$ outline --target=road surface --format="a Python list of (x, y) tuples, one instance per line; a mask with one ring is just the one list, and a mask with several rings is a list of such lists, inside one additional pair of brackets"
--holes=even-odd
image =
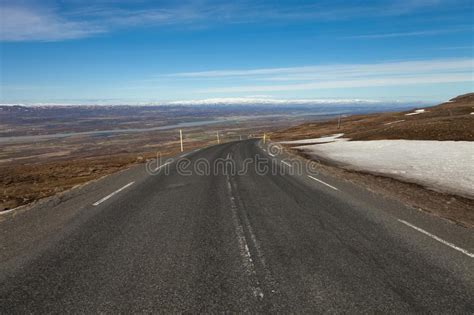
[(119, 312), (282, 312), (287, 313), (352, 312), (415, 312), (474, 313), (474, 239), (472, 231), (375, 194), (350, 182), (306, 170), (292, 171), (302, 160), (282, 153), (278, 154), (256, 140), (246, 140), (205, 148), (185, 155), (191, 165), (208, 162), (211, 167), (218, 161), (232, 161), (231, 166), (198, 174), (183, 163), (174, 161), (161, 168), (159, 174), (149, 175), (141, 165), (76, 189), (28, 209), (21, 209), (0, 215), (0, 313)]

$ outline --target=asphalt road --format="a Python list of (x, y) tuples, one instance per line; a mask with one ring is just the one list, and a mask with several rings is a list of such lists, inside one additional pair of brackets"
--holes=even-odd
[[(395, 312), (474, 313), (474, 239), (472, 230), (460, 227), (378, 195), (344, 180), (297, 170), (299, 159), (274, 152), (254, 139), (219, 145), (188, 154), (185, 158), (188, 162), (173, 162), (161, 168), (159, 174), (149, 175), (139, 166), (95, 182), (29, 208), (0, 215), (0, 313), (193, 312), (275, 312), (294, 313), (347, 312), (354, 313)], [(200, 163), (198, 173), (192, 168)], [(212, 166), (207, 174), (205, 165)]]

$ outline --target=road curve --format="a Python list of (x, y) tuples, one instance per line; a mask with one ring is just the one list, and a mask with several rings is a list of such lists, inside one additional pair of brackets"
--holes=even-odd
[[(370, 192), (349, 182), (304, 169), (300, 173), (294, 170), (301, 160), (264, 146), (256, 139), (209, 147), (186, 155), (183, 162), (171, 161), (155, 175), (148, 175), (141, 166), (93, 183), (53, 203), (40, 204), (32, 209), (0, 215), (1, 252), (0, 257), (0, 313), (119, 312), (224, 312), (345, 313), (404, 312), (474, 313), (474, 277), (474, 239), (472, 230), (460, 227)], [(197, 173), (193, 168), (198, 160), (203, 167)], [(206, 174), (205, 163), (212, 167)]]

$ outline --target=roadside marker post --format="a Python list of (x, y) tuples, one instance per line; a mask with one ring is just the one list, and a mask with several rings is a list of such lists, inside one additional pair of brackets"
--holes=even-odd
[(181, 128), (180, 130), (180, 142), (181, 152), (185, 151), (184, 150), (183, 145), (183, 136)]
[(266, 135), (264, 132), (263, 137), (263, 144), (267, 143), (266, 142)]
[(216, 136), (217, 134), (217, 143), (220, 144), (220, 140), (219, 133), (218, 130)]

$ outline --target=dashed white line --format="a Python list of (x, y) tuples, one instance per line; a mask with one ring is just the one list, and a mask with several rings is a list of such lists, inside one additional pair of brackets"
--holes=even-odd
[(107, 200), (116, 194), (129, 187), (134, 184), (134, 181), (132, 181), (119, 189), (110, 194), (105, 197), (94, 203), (93, 202), (93, 206), (96, 206)]
[(308, 177), (314, 180), (331, 188), (337, 191), (339, 191), (339, 189), (325, 182), (314, 177), (310, 175), (308, 175)]
[(156, 171), (165, 166), (171, 163), (172, 162), (167, 162), (162, 165), (158, 166), (155, 170)]
[(398, 220), (398, 221), (422, 233), (441, 243), (450, 247), (472, 258), (474, 258), (474, 254), (449, 242), (446, 241), (418, 227), (413, 225), (406, 221), (399, 219)]

